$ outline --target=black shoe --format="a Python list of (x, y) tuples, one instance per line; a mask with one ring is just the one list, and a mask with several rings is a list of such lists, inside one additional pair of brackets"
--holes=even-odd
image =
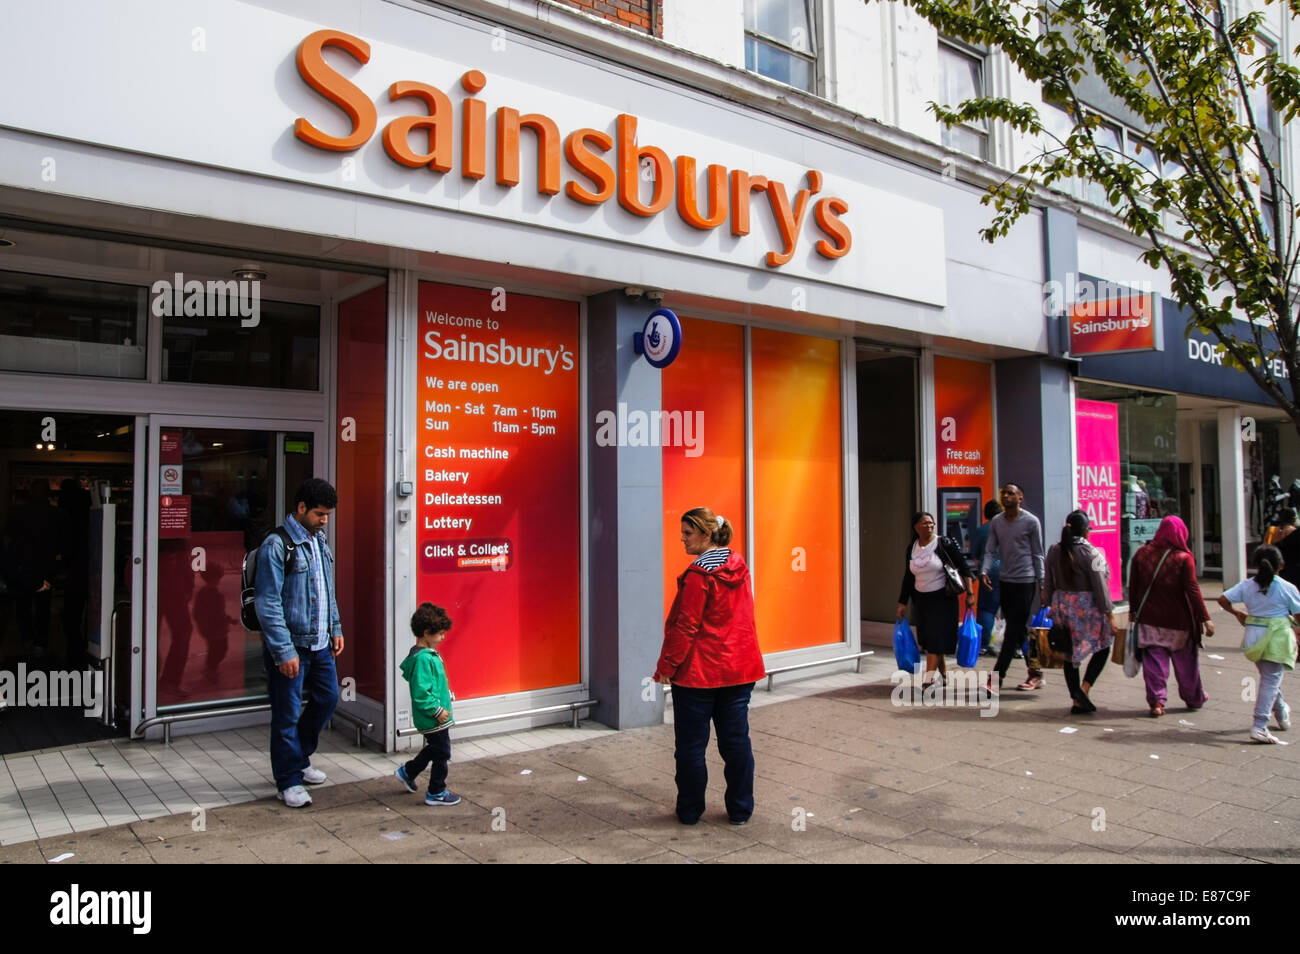
[(1070, 714), (1074, 715), (1091, 714), (1096, 711), (1095, 708), (1086, 708), (1076, 704), (1070, 709)]
[(734, 818), (729, 818), (729, 823), (733, 826), (739, 827), (748, 824), (749, 818), (747, 817), (742, 819)]
[(1081, 692), (1077, 695), (1073, 696), (1073, 700), (1076, 708), (1083, 714), (1091, 714), (1098, 710), (1087, 695)]

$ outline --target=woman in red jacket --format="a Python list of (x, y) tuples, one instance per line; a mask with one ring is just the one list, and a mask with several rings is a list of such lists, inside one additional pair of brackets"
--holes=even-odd
[(1211, 636), (1215, 633), (1196, 578), (1195, 560), (1187, 547), (1188, 531), (1182, 519), (1168, 515), (1162, 521), (1154, 538), (1136, 552), (1131, 562), (1128, 593), (1131, 616), (1139, 621), (1138, 650), (1142, 662), (1148, 704), (1153, 717), (1164, 716), (1169, 670), (1171, 662), (1179, 685), (1179, 694), (1189, 709), (1200, 709), (1207, 700), (1200, 678), (1198, 657), (1202, 635)]
[(704, 812), (707, 775), (705, 760), (710, 720), (714, 724), (726, 782), (724, 801), (732, 825), (745, 825), (753, 811), (754, 761), (749, 737), (748, 708), (754, 683), (766, 674), (755, 630), (753, 597), (749, 571), (742, 557), (727, 548), (732, 536), (732, 525), (705, 506), (683, 513), (680, 534), (687, 554), (696, 558), (677, 580), (678, 591), (665, 625), (665, 636), (654, 680), (672, 685), (674, 720), (678, 820), (693, 826)]

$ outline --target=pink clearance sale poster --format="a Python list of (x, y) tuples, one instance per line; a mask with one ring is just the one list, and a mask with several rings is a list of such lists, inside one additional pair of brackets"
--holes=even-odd
[(1091, 527), (1090, 542), (1105, 556), (1110, 568), (1109, 589), (1112, 600), (1122, 599), (1122, 564), (1120, 558), (1120, 513), (1118, 406), (1112, 403), (1077, 399), (1075, 421), (1077, 456), (1076, 487), (1079, 505), (1089, 516)]

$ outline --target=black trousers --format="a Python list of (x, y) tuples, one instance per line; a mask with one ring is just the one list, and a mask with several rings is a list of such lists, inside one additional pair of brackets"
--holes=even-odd
[[(1096, 680), (1108, 662), (1111, 652), (1110, 647), (1095, 653), (1090, 659), (1086, 668), (1083, 681), (1087, 681), (1090, 685), (1095, 685)], [(1074, 666), (1070, 661), (1065, 661), (1064, 666), (1064, 676), (1066, 684), (1072, 698), (1078, 697), (1081, 693), (1081, 686), (1078, 667)]]
[(1000, 605), (1006, 623), (1003, 642), (995, 667), (1000, 682), (1004, 680), (1016, 650), (1021, 648), (1028, 634), (1028, 625), (1039, 585), (1034, 582), (1008, 582), (1004, 580), (1000, 584)]
[(430, 778), (428, 792), (436, 795), (445, 790), (448, 771), (448, 764), (451, 756), (450, 729), (436, 732), (431, 732), (424, 735), (425, 745), (414, 759), (406, 763), (403, 768), (407, 778), (414, 781), (426, 766), (430, 766)]

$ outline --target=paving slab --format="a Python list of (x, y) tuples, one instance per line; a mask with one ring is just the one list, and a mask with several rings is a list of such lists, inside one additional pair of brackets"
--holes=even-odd
[(355, 749), (335, 739), (316, 759), (332, 780), (312, 790), (313, 805), (294, 811), (273, 799), (263, 729), (244, 729), (183, 738), (170, 748), (117, 740), (5, 759), (0, 804), (0, 863), (36, 863), (71, 852), (71, 863), (377, 862), (382, 863), (925, 863), (1295, 863), (1300, 860), (1300, 746), (1250, 746), (1245, 739), (1251, 704), (1240, 700), (1240, 679), (1255, 672), (1235, 648), (1235, 636), (1214, 649), (1223, 660), (1201, 659), (1210, 702), (1196, 713), (1174, 705), (1163, 719), (1148, 717), (1142, 683), (1108, 669), (1092, 693), (1100, 711), (1093, 718), (1069, 717), (1060, 673), (1050, 673), (1044, 691), (1002, 694), (996, 717), (981, 717), (979, 706), (896, 706), (887, 663), (874, 669), (876, 682), (839, 672), (820, 693), (802, 693), (792, 680), (771, 696), (757, 693), (750, 717), (756, 764), (756, 811), (748, 826), (728, 826), (722, 803), (723, 773), (715, 748), (709, 751), (707, 812), (694, 828), (676, 822), (671, 706), (668, 724), (623, 731), (553, 728), (454, 745), (449, 783), (464, 799), (457, 807), (428, 807), (391, 777), (404, 756)]

